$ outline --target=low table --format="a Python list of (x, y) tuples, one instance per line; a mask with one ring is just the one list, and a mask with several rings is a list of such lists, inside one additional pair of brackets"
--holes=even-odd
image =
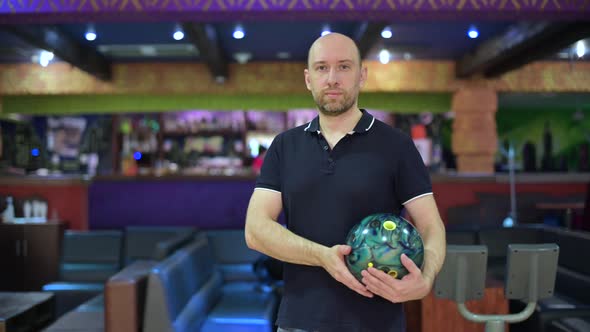
[(25, 332), (36, 332), (47, 325), (54, 320), (54, 311), (55, 301), (53, 293), (37, 292), (0, 292), (0, 332), (10, 332), (14, 331)]

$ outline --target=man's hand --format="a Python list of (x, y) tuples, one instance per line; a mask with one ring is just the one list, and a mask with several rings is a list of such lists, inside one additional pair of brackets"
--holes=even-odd
[(349, 254), (351, 251), (351, 247), (346, 245), (335, 245), (322, 252), (320, 259), (322, 267), (335, 279), (361, 295), (368, 297), (373, 297), (373, 294), (352, 275), (346, 266), (344, 260), (344, 256)]
[(423, 276), (422, 272), (409, 257), (402, 253), (401, 260), (402, 264), (408, 269), (409, 273), (400, 280), (394, 278), (382, 271), (372, 267), (362, 271), (362, 282), (366, 285), (368, 290), (394, 303), (399, 303), (423, 298), (429, 293), (432, 286), (433, 281)]

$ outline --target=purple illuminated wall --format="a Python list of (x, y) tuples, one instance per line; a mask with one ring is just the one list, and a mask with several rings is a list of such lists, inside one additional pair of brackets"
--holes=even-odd
[(163, 225), (194, 226), (204, 229), (212, 229), (243, 228), (247, 206), (255, 184), (255, 180), (223, 180), (149, 180), (94, 181), (89, 187), (89, 229), (121, 228), (125, 226), (142, 225)]

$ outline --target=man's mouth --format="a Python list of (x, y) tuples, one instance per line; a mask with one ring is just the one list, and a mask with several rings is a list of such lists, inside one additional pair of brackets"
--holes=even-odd
[(324, 94), (325, 96), (333, 98), (338, 96), (342, 95), (342, 92), (336, 91), (326, 91)]

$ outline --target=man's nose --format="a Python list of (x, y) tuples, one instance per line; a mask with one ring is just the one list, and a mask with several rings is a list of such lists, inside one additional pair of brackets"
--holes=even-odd
[(338, 75), (336, 70), (335, 69), (331, 69), (328, 73), (327, 79), (327, 83), (331, 86), (339, 84), (338, 83)]

